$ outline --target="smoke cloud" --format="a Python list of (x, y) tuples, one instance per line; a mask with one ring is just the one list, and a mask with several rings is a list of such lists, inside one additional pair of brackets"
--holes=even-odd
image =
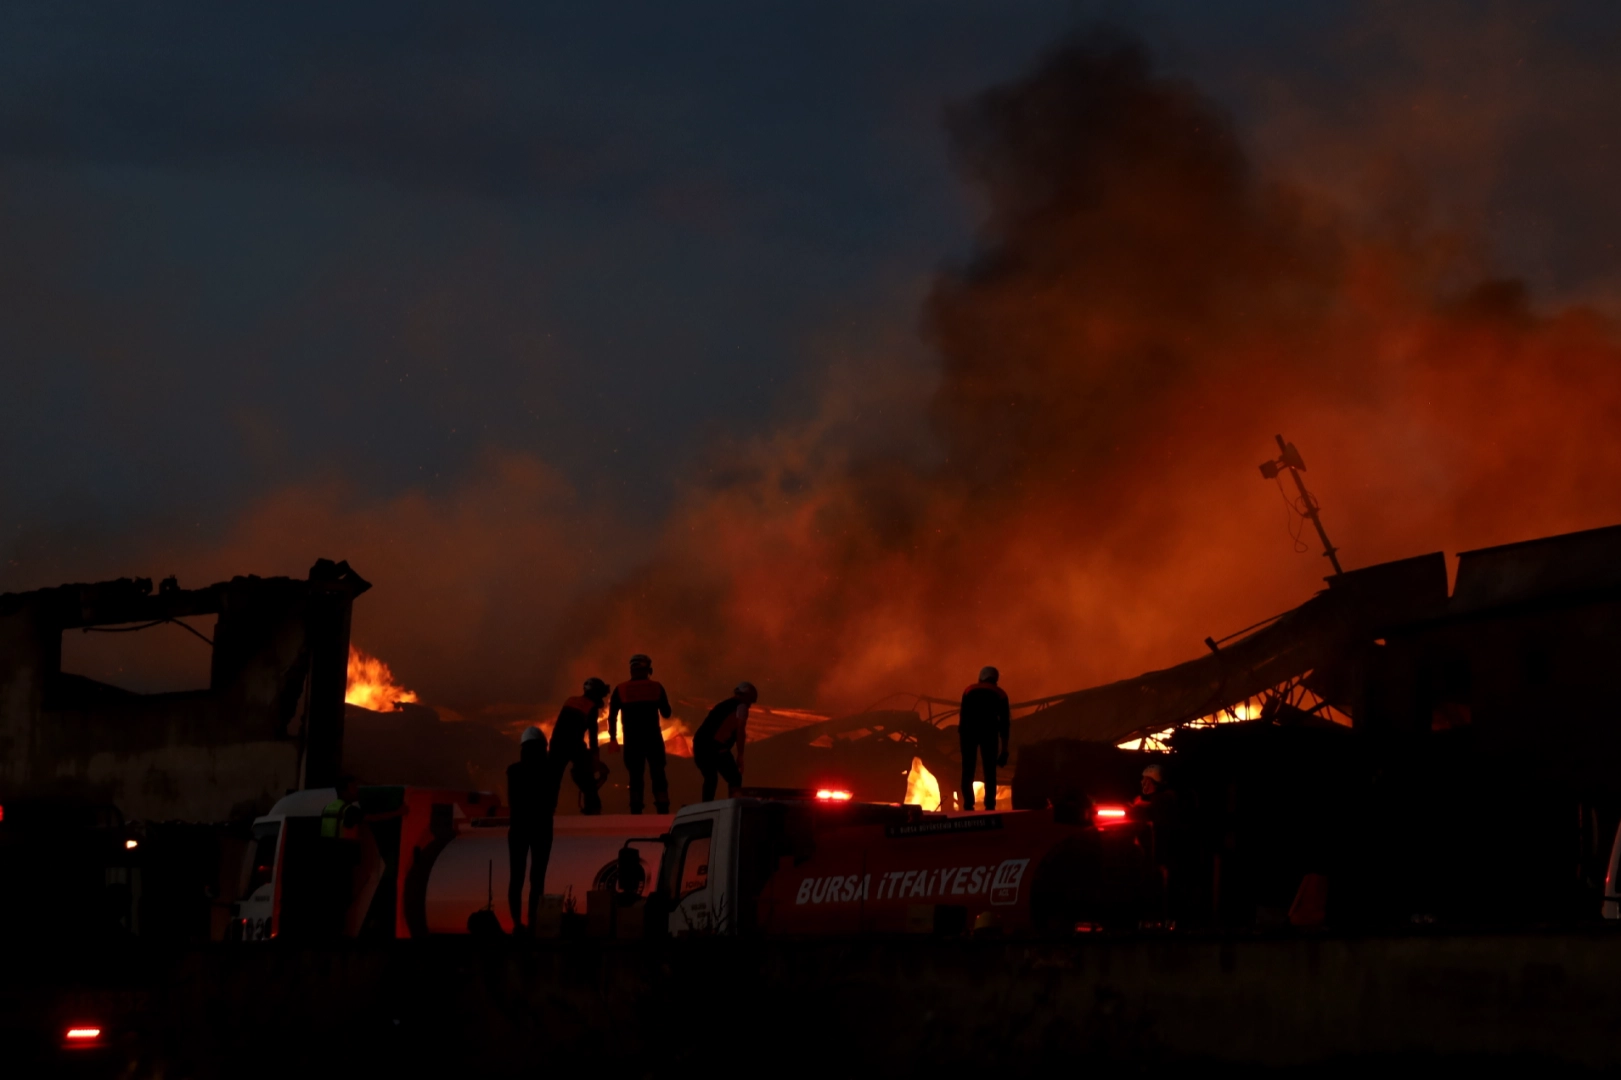
[(503, 723), (546, 718), (586, 674), (618, 679), (631, 652), (650, 652), (675, 695), (704, 700), (751, 678), (766, 703), (846, 711), (901, 693), (952, 694), (990, 662), (1016, 699), (1081, 688), (1192, 657), (1200, 643), (1304, 601), (1329, 569), (1279, 491), (1256, 472), (1280, 432), (1301, 447), (1327, 525), (1347, 567), (1612, 523), (1620, 518), (1621, 334), (1595, 310), (1538, 308), (1521, 284), (1495, 270), (1469, 236), (1436, 225), (1412, 190), (1363, 206), (1276, 172), (1250, 154), (1224, 111), (1191, 83), (1161, 74), (1133, 39), (1101, 32), (1068, 40), (1022, 77), (959, 105), (946, 120), (980, 223), (972, 255), (934, 280), (919, 325), (937, 366), (877, 354), (829, 375), (806, 418), (759, 440), (718, 442), (661, 526), (634, 528), (535, 458), (492, 452), (478, 479), (455, 493), (369, 500), (340, 485), (293, 487), (258, 503), (223, 544), (163, 549), (188, 586), (239, 572), (302, 574), (315, 554), (347, 559), (378, 586), (356, 605), (355, 639), (430, 703)]
[[(713, 687), (749, 675), (770, 695), (855, 708), (897, 691), (949, 693), (994, 662), (1016, 698), (1080, 688), (1193, 656), (1204, 634), (1226, 632), (1304, 600), (1329, 570), (1308, 533), (1294, 551), (1285, 499), (1255, 471), (1280, 431), (1301, 447), (1329, 529), (1348, 567), (1444, 548), (1451, 551), (1616, 521), (1621, 452), (1608, 433), (1621, 404), (1621, 355), (1614, 326), (1587, 309), (1537, 311), (1519, 283), (1493, 274), (1468, 238), (1427, 225), (1421, 200), (1393, 198), (1377, 208), (1341, 206), (1252, 162), (1224, 112), (1189, 83), (1157, 74), (1140, 44), (1099, 32), (1065, 43), (1028, 75), (959, 106), (948, 118), (962, 172), (982, 208), (978, 246), (966, 264), (943, 271), (929, 296), (922, 327), (941, 364), (926, 414), (939, 451), (934, 460), (866, 455), (827, 442), (825, 422), (741, 449), (729, 481), (695, 490), (666, 527), (656, 558), (582, 607), (595, 631), (575, 657), (615, 657), (645, 648)], [(830, 392), (826, 412), (846, 418), (861, 408), (847, 393)]]

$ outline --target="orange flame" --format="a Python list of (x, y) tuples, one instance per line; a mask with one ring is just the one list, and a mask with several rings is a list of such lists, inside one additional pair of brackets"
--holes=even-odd
[(384, 662), (351, 645), (348, 659), (347, 676), (346, 703), (381, 712), (397, 711), (402, 704), (418, 702), (418, 694), (395, 684), (390, 667)]
[(941, 793), (937, 779), (918, 757), (914, 757), (910, 770), (907, 775), (907, 786), (904, 798), (905, 803), (918, 805), (926, 812), (937, 811), (941, 805)]
[(691, 739), (680, 719), (674, 717), (661, 723), (661, 734), (668, 754), (680, 757), (693, 757)]

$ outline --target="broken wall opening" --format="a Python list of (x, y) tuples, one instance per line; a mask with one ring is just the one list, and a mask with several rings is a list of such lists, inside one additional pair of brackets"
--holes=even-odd
[(218, 615), (206, 614), (187, 618), (67, 628), (61, 632), (61, 675), (134, 694), (147, 695), (210, 690)]

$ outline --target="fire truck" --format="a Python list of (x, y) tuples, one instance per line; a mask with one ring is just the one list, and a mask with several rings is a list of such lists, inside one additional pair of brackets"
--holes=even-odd
[[(580, 931), (618, 936), (783, 934), (787, 935), (990, 932), (1016, 934), (1133, 927), (1162, 917), (1162, 881), (1127, 807), (1105, 806), (998, 812), (925, 813), (918, 806), (858, 802), (842, 791), (756, 791), (740, 797), (692, 805), (671, 816), (558, 817), (544, 889), (559, 933), (558, 914), (575, 914)], [(320, 810), (335, 797), (331, 789), (293, 793), (257, 822), (237, 924), (242, 940), (318, 935), (404, 938), (475, 932), (480, 924), (511, 932), (505, 901), (508, 880), (507, 819), (497, 797), (487, 793), (408, 788), (363, 788), (359, 797), (380, 852), (372, 872), (323, 864), (322, 853), (336, 846), (319, 838)], [(345, 916), (333, 912), (332, 897), (348, 897)]]
[[(1136, 927), (1163, 917), (1162, 879), (1143, 845), (1141, 827), (1123, 805), (999, 812), (926, 813), (916, 806), (857, 802), (842, 791), (767, 791), (682, 808), (674, 817), (558, 819), (558, 838), (545, 887), (550, 894), (571, 886), (595, 932), (619, 935), (788, 935), (992, 932), (1014, 934)], [(437, 856), (426, 876), (425, 918), (416, 927), (431, 933), (466, 933), (471, 916), (505, 891), (505, 821), (468, 819)]]
[(989, 931), (1013, 934), (1135, 927), (1160, 915), (1162, 884), (1126, 806), (996, 812), (924, 813), (917, 806), (857, 803), (837, 792), (818, 792), (807, 797), (737, 798), (683, 808), (663, 838), (658, 886), (651, 900), (670, 935), (759, 933), (795, 935)]

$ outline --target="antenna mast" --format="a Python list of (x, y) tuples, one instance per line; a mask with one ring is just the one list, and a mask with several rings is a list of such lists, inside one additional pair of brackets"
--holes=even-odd
[(1281, 434), (1274, 436), (1281, 454), (1278, 459), (1262, 463), (1259, 467), (1264, 479), (1275, 480), (1287, 469), (1300, 495), (1300, 502), (1296, 510), (1312, 523), (1324, 547), (1323, 555), (1330, 560), (1335, 576), (1344, 573), (1337, 558), (1337, 549), (1330, 541), (1320, 517), (1318, 504), (1305, 485), (1300, 475), (1307, 467), (1294, 445), (1286, 442)]

